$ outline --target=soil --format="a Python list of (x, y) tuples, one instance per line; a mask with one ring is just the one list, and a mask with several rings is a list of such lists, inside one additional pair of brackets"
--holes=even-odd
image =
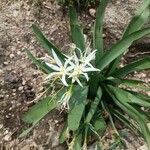
[[(30, 49), (34, 55), (41, 57), (45, 55), (44, 49), (38, 45), (31, 29), (31, 25), (34, 23), (40, 26), (49, 39), (55, 43), (61, 50), (67, 53), (71, 43), (69, 36), (69, 23), (67, 10), (59, 6), (55, 0), (27, 0), (25, 1), (21, 0), (15, 1), (0, 0), (0, 146), (1, 150), (28, 150), (32, 149), (45, 150), (67, 150), (66, 145), (60, 145), (58, 140), (59, 134), (63, 125), (63, 114), (61, 114), (56, 110), (46, 116), (34, 129), (26, 138), (19, 139), (18, 137), (22, 130), (23, 129), (28, 127), (28, 125), (24, 124), (21, 119), (23, 113), (27, 111), (29, 107), (35, 103), (34, 99), (43, 91), (42, 84), (44, 76), (29, 60), (23, 49), (26, 48)], [(133, 60), (135, 55), (141, 57), (144, 55), (149, 55), (149, 43), (144, 45), (142, 41), (132, 47), (130, 53), (128, 53), (124, 60), (124, 63)], [(127, 139), (126, 139), (128, 150), (134, 150), (144, 145), (143, 141), (126, 130), (124, 129), (126, 133)], [(88, 13), (81, 13), (81, 19), (85, 25), (84, 33), (89, 34), (91, 25), (93, 24), (93, 17)], [(105, 45), (114, 43), (117, 38), (111, 33), (109, 28), (106, 25), (105, 30)], [(150, 81), (150, 72), (147, 71), (140, 74), (136, 74), (134, 78), (139, 78), (148, 82)], [(108, 128), (109, 133), (106, 137), (106, 148), (107, 150), (109, 143), (113, 142), (109, 138), (113, 132), (112, 128)]]

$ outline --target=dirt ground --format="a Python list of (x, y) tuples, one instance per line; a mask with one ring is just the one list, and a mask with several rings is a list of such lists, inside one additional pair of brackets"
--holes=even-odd
[[(67, 52), (70, 43), (69, 32), (69, 22), (67, 14), (67, 10), (59, 6), (55, 0), (43, 0), (40, 4), (40, 1), (30, 0), (23, 1), (23, 0), (14, 1), (0, 0), (0, 146), (1, 150), (28, 150), (32, 149), (43, 150), (67, 150), (66, 145), (59, 145), (58, 137), (63, 125), (63, 114), (61, 114), (57, 111), (54, 111), (46, 116), (26, 138), (18, 139), (18, 136), (23, 128), (28, 127), (21, 120), (22, 114), (29, 109), (28, 108), (34, 104), (34, 99), (43, 90), (41, 82), (42, 83), (44, 76), (28, 59), (23, 49), (26, 48), (30, 49), (35, 56), (41, 57), (45, 55), (45, 51), (38, 45), (34, 36), (31, 30), (31, 25), (34, 23), (38, 24), (47, 36), (53, 42), (64, 51)], [(146, 42), (140, 42), (133, 47), (124, 60), (125, 63), (133, 60), (135, 56), (140, 57), (144, 55), (149, 55), (150, 44), (146, 39)], [(127, 150), (146, 149), (142, 140), (128, 132), (127, 129), (123, 129), (126, 133)], [(85, 16), (84, 12), (81, 16), (86, 27), (84, 31), (88, 35), (90, 32), (90, 28), (92, 24), (93, 17), (88, 12)], [(117, 38), (109, 33), (109, 29), (105, 28), (105, 34), (106, 36), (105, 43), (109, 45), (114, 42)], [(150, 83), (150, 72), (143, 72), (134, 76), (136, 78), (140, 78)], [(108, 146), (114, 139), (109, 139), (113, 133), (112, 129), (108, 128), (109, 132), (106, 138), (105, 150)]]

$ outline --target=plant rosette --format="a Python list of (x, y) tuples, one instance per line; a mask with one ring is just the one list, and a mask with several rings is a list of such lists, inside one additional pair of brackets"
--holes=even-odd
[(146, 28), (143, 28), (144, 23), (147, 21), (150, 15), (150, 3), (148, 0), (144, 0), (143, 4), (138, 10), (135, 16), (134, 16), (125, 30), (121, 39), (107, 51), (103, 47), (103, 21), (105, 9), (109, 0), (101, 0), (96, 13), (96, 20), (93, 29), (93, 36), (91, 50), (89, 51), (82, 29), (79, 24), (77, 14), (75, 8), (72, 6), (69, 7), (70, 25), (72, 40), (75, 45), (73, 55), (69, 56), (62, 53), (52, 42), (48, 41), (39, 28), (35, 25), (32, 26), (33, 30), (37, 39), (47, 51), (48, 55), (43, 58), (35, 58), (29, 50), (25, 50), (33, 63), (37, 65), (39, 69), (43, 71), (46, 75), (45, 81), (49, 84), (52, 84), (59, 89), (52, 94), (43, 95), (38, 103), (33, 106), (24, 114), (23, 119), (24, 122), (32, 124), (30, 128), (22, 132), (21, 137), (26, 136), (40, 120), (48, 113), (54, 109), (59, 107), (63, 110), (67, 110), (67, 116), (64, 127), (60, 136), (60, 143), (67, 142), (68, 146), (68, 149), (73, 150), (87, 149), (87, 145), (90, 139), (95, 139), (97, 148), (103, 148), (103, 137), (107, 126), (106, 121), (108, 118), (117, 136), (117, 144), (112, 145), (118, 147), (120, 143), (124, 143), (122, 138), (115, 125), (115, 120), (118, 120), (131, 130), (135, 134), (141, 135), (145, 140), (149, 149), (150, 149), (150, 131), (147, 125), (150, 121), (150, 115), (142, 108), (150, 108), (150, 97), (139, 92), (136, 92), (128, 89), (128, 87), (133, 87), (140, 91), (150, 91), (150, 86), (149, 84), (139, 80), (134, 80), (125, 78), (128, 74), (145, 70), (150, 69), (150, 56), (148, 56), (130, 63), (120, 68), (119, 65), (121, 58), (134, 41), (139, 39), (149, 34), (150, 34), (150, 27)]

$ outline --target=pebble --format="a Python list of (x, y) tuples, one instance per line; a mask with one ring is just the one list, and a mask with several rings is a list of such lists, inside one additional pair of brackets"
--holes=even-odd
[(0, 124), (0, 129), (4, 128), (3, 127), (3, 124)]
[(24, 90), (23, 89), (23, 86), (21, 86), (17, 89), (20, 91)]
[(89, 12), (92, 17), (95, 17), (96, 11), (96, 10), (92, 8), (88, 10), (90, 11)]
[(10, 54), (10, 57), (11, 59), (15, 57), (15, 55), (14, 54)]
[(6, 62), (3, 62), (4, 65), (8, 65), (10, 63)]
[(26, 146), (22, 147), (22, 150), (30, 150), (30, 146), (28, 145), (24, 145)]
[(11, 139), (11, 135), (7, 134), (4, 138), (5, 141), (10, 141)]
[(20, 55), (22, 53), (19, 51), (18, 50), (17, 55)]

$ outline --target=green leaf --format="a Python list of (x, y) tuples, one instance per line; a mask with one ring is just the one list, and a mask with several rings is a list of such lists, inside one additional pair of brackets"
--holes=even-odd
[(19, 138), (25, 137), (29, 132), (31, 132), (34, 127), (37, 123), (36, 121), (31, 127), (23, 131), (19, 136)]
[(150, 107), (150, 101), (146, 101), (137, 97), (134, 95), (122, 89), (115, 87), (114, 87), (110, 85), (108, 85), (108, 86), (111, 91), (115, 96), (117, 99), (122, 99), (122, 101), (124, 101), (128, 103), (132, 103), (142, 106), (146, 107)]
[(129, 79), (120, 79), (121, 82), (120, 85), (124, 85), (129, 87), (133, 87), (137, 89), (148, 91), (150, 91), (150, 86), (147, 82), (146, 84), (144, 81)]
[[(141, 29), (144, 24), (148, 19), (150, 15), (150, 5), (149, 7), (150, 3), (149, 0), (144, 0), (144, 2), (142, 6), (138, 10), (135, 16), (134, 16), (129, 24), (126, 29), (124, 33), (123, 38), (124, 38), (130, 34), (137, 31)], [(111, 74), (116, 68), (119, 65), (122, 55), (121, 55), (113, 61), (110, 65), (109, 73), (107, 74)]]
[(43, 71), (48, 74), (52, 72), (52, 69), (47, 66), (45, 65), (47, 64), (45, 64), (40, 60), (34, 57), (31, 52), (27, 49), (24, 49), (26, 52), (30, 60), (36, 65)]
[(141, 129), (141, 131), (147, 143), (149, 150), (150, 148), (150, 142), (149, 144), (150, 138), (150, 130), (148, 128), (143, 116), (134, 108), (123, 99), (124, 97), (121, 98), (120, 96), (120, 99), (116, 98), (115, 97), (107, 87), (106, 89), (109, 94), (113, 99), (116, 104), (117, 105), (123, 110), (137, 122), (138, 122), (139, 125)]
[(27, 123), (34, 123), (39, 121), (47, 114), (52, 110), (59, 105), (58, 102), (60, 100), (60, 96), (61, 96), (63, 92), (64, 94), (64, 89), (63, 89), (59, 91), (56, 95), (47, 97), (42, 99), (36, 104), (29, 109), (30, 110), (26, 112), (23, 116), (23, 121)]
[(66, 122), (62, 131), (60, 135), (59, 140), (60, 144), (64, 143), (69, 137), (69, 131), (67, 122)]
[(147, 124), (144, 120), (141, 114), (137, 111), (133, 107), (126, 103), (121, 104), (121, 101), (120, 104), (118, 102), (118, 106), (119, 104), (121, 108), (129, 115), (138, 122), (139, 125), (141, 129), (141, 133), (142, 132), (147, 144), (147, 145), (150, 150), (150, 142), (149, 144), (150, 138), (150, 131), (147, 126)]
[(131, 63), (121, 68), (116, 70), (112, 75), (112, 76), (117, 77), (123, 77), (129, 74), (130, 73), (134, 72), (135, 71), (139, 71), (147, 69), (150, 69), (150, 57), (148, 57), (150, 56), (146, 57), (137, 61)]
[(124, 33), (123, 37), (125, 37), (130, 34), (141, 29), (144, 24), (148, 19), (150, 15), (150, 2), (147, 1), (149, 0), (145, 0), (143, 4), (138, 10), (135, 15), (130, 22), (127, 27)]
[(85, 49), (85, 41), (84, 37), (83, 32), (78, 22), (78, 19), (76, 11), (74, 7), (72, 6), (69, 7), (70, 18), (70, 22), (71, 32), (73, 43), (77, 45), (75, 46), (82, 50), (83, 52)]
[(62, 54), (59, 50), (52, 42), (48, 41), (46, 37), (45, 37), (41, 31), (37, 26), (33, 24), (32, 27), (34, 33), (36, 37), (39, 42), (40, 44), (41, 42), (41, 44), (47, 51), (51, 56), (52, 52), (52, 48), (53, 49), (59, 58), (63, 61), (64, 61), (65, 57), (66, 59), (65, 55)]
[(105, 121), (103, 117), (102, 116), (98, 116), (100, 117), (94, 119), (92, 124), (98, 134), (101, 136), (103, 135), (105, 131), (107, 126)]
[(100, 59), (101, 56), (102, 58), (103, 50), (103, 21), (105, 10), (106, 7), (109, 0), (102, 0), (99, 5), (96, 13), (96, 19), (94, 27), (93, 35), (93, 39), (94, 49), (96, 49), (97, 50), (96, 55), (96, 63), (97, 65), (97, 61), (101, 60)]
[(73, 92), (73, 94), (70, 100), (70, 105), (69, 103), (70, 108), (68, 116), (68, 125), (69, 129), (74, 131), (77, 130), (80, 124), (80, 121), (82, 117), (82, 113), (83, 114), (86, 102), (87, 95), (87, 91), (88, 91), (87, 87), (85, 88), (79, 87), (81, 86), (77, 86), (77, 88), (76, 86)]
[(69, 146), (68, 150), (81, 150), (82, 146), (82, 134), (81, 133), (76, 135), (75, 136), (71, 142)]
[(101, 99), (102, 93), (101, 87), (100, 86), (97, 92), (97, 95), (95, 99), (91, 104), (91, 105), (90, 109), (85, 120), (85, 123), (89, 123), (91, 120), (94, 114)]
[(135, 124), (130, 121), (129, 118), (130, 117), (128, 117), (117, 110), (112, 108), (111, 110), (110, 110), (113, 115), (118, 119), (127, 127), (136, 134), (137, 134), (137, 131), (140, 135), (141, 134), (140, 130), (137, 129), (139, 128), (136, 128)]
[(131, 34), (125, 38), (121, 40), (116, 44), (109, 50), (106, 52), (99, 62), (97, 66), (101, 71), (108, 65), (116, 58), (125, 52), (128, 47), (132, 44), (132, 42), (150, 33), (150, 28), (145, 28), (145, 29), (135, 32)]

